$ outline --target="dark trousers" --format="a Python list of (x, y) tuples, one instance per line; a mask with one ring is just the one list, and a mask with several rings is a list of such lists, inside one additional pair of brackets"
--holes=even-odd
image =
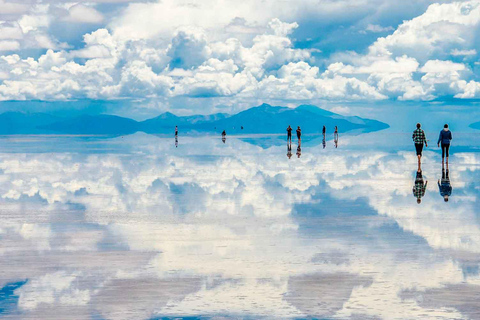
[(421, 144), (415, 144), (416, 152), (416, 154), (421, 156), (422, 155), (423, 147), (423, 143)]
[(448, 159), (449, 155), (449, 150), (450, 144), (443, 144), (442, 142), (441, 146), (442, 150), (442, 158), (445, 158), (445, 154)]

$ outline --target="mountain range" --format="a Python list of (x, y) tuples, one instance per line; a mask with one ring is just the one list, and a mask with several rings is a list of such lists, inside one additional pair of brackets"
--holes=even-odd
[(224, 130), (229, 134), (272, 134), (285, 133), (287, 126), (291, 125), (295, 132), (296, 126), (301, 126), (303, 133), (321, 133), (323, 124), (327, 127), (328, 132), (333, 132), (333, 127), (338, 126), (339, 133), (354, 130), (365, 132), (381, 130), (389, 127), (389, 125), (379, 121), (352, 116), (344, 116), (310, 105), (302, 105), (296, 108), (281, 107), (263, 104), (232, 115), (221, 113), (209, 115), (177, 116), (169, 112), (164, 113), (154, 118), (143, 121), (139, 121), (119, 116), (102, 114), (98, 115), (83, 115), (70, 118), (59, 117), (43, 113), (33, 113), (7, 112), (0, 115), (0, 134), (92, 134), (123, 135), (130, 134), (140, 131), (153, 134), (173, 134), (175, 126), (178, 126), (180, 134), (187, 133), (218, 133)]

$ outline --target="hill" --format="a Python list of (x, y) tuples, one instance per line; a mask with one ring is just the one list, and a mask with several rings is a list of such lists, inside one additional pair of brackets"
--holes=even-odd
[(41, 113), (33, 114), (28, 114), (8, 112), (0, 115), (0, 123), (1, 127), (0, 134), (15, 134), (22, 133), (26, 134), (47, 133), (80, 134), (103, 134), (122, 135), (134, 133), (138, 131), (166, 134), (173, 133), (175, 126), (178, 126), (180, 134), (197, 132), (216, 133), (226, 130), (227, 134), (281, 134), (285, 133), (287, 126), (291, 125), (295, 130), (297, 126), (301, 126), (303, 133), (321, 133), (324, 124), (327, 128), (327, 132), (333, 132), (333, 127), (337, 125), (340, 133), (352, 130), (363, 132), (381, 130), (389, 127), (387, 124), (374, 120), (357, 117), (347, 117), (309, 105), (303, 105), (296, 108), (290, 108), (263, 104), (232, 115), (220, 113), (209, 115), (177, 116), (169, 112), (163, 113), (157, 117), (140, 122), (127, 118), (111, 115), (85, 115), (64, 119)]

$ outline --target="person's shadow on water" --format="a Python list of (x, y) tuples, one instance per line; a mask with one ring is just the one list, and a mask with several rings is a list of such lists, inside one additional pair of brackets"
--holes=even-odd
[(292, 156), (292, 147), (291, 142), (289, 142), (291, 143), (287, 142), (287, 156), (289, 160)]
[(442, 175), (441, 180), (438, 180), (438, 185), (440, 194), (443, 198), (445, 202), (448, 202), (452, 192), (452, 187), (450, 181), (448, 163), (445, 171), (444, 163), (442, 161)]
[(416, 173), (416, 176), (413, 188), (413, 194), (417, 199), (417, 203), (420, 204), (425, 193), (427, 187), (428, 181), (425, 180), (425, 183), (424, 181), (421, 169), (419, 167)]

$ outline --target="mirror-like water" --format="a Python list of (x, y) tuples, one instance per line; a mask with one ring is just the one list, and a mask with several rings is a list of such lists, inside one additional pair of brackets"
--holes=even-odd
[[(440, 151), (433, 140), (424, 153), (422, 168), (423, 185), (428, 181), (419, 205), (414, 194), (417, 172), (417, 162), (410, 134), (382, 131), (368, 134), (339, 136), (336, 149), (333, 137), (310, 136), (299, 149), (295, 139), (290, 149), (282, 136), (250, 136), (222, 139), (215, 137), (179, 137), (177, 144), (173, 138), (141, 134), (122, 137), (73, 137), (13, 136), (0, 138), (0, 317), (16, 319), (152, 319), (181, 316), (203, 317), (272, 318), (408, 319), (413, 318), (459, 319), (480, 317), (480, 205), (480, 154), (478, 133), (455, 133), (448, 170), (442, 167)], [(441, 192), (442, 184), (451, 186), (449, 201), (445, 202)]]

